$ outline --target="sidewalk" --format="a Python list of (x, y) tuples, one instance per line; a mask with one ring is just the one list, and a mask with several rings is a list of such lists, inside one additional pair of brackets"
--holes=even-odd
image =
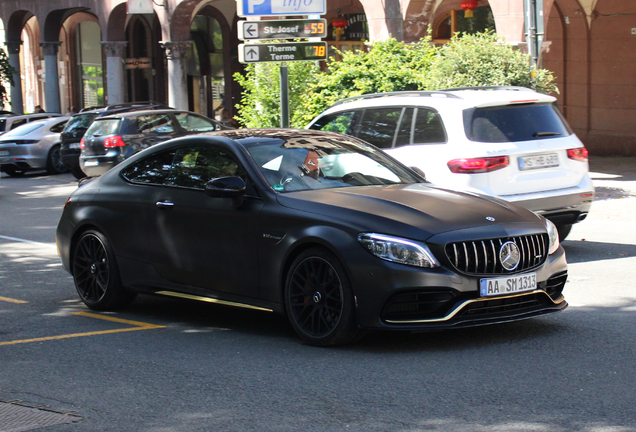
[(596, 196), (589, 215), (589, 219), (636, 221), (636, 157), (607, 157), (591, 156), (589, 160), (590, 172), (596, 191)]

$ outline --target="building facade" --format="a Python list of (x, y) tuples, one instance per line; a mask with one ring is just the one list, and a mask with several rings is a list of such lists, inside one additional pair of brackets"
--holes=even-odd
[[(152, 100), (219, 118), (222, 112), (232, 116), (241, 91), (232, 77), (244, 69), (238, 61), (237, 13), (235, 0), (24, 0), (0, 0), (0, 18), (4, 26), (6, 47), (11, 65), (17, 70), (10, 92), (12, 112), (31, 112), (37, 104), (52, 112), (73, 112), (88, 106)], [(554, 72), (559, 88), (558, 101), (571, 126), (593, 154), (636, 155), (636, 149), (636, 66), (636, 20), (636, 2), (620, 0), (544, 0), (545, 35), (539, 65)], [(459, 0), (327, 0), (326, 20), (330, 23), (336, 18), (345, 18), (348, 24), (337, 38), (331, 28), (327, 43), (345, 50), (364, 47), (363, 41), (377, 41), (391, 36), (407, 42), (418, 40), (431, 29), (435, 41), (442, 43), (467, 23)], [(482, 17), (486, 27), (493, 28), (507, 43), (525, 49), (523, 0), (478, 0), (477, 18)]]

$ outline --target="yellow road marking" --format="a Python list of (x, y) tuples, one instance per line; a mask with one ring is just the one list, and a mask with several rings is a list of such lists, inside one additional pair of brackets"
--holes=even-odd
[(0, 297), (0, 301), (9, 302), (9, 303), (24, 304), (29, 302), (27, 301), (21, 300), (4, 297)]
[(113, 322), (131, 325), (136, 327), (119, 329), (90, 332), (70, 334), (54, 336), (37, 338), (0, 342), (0, 346), (26, 343), (47, 341), (89, 336), (143, 330), (166, 328), (163, 326), (111, 317), (102, 315), (84, 312), (74, 312), (73, 315), (85, 316), (87, 317), (105, 320)]

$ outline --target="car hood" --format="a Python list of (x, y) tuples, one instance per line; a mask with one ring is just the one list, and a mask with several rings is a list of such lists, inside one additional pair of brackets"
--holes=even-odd
[(525, 209), (510, 203), (495, 198), (464, 192), (451, 191), (422, 184), (350, 187), (293, 192), (278, 195), (278, 202), (286, 207), (319, 215), (326, 221), (336, 219), (346, 222), (356, 229), (404, 236), (411, 239), (425, 240), (434, 235), (445, 232), (478, 227), (489, 227), (523, 223), (536, 225), (540, 229), (544, 226), (540, 217)]

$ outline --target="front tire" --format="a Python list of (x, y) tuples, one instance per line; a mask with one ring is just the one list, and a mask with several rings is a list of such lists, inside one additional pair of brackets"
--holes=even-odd
[(567, 224), (565, 225), (557, 226), (557, 230), (559, 237), (559, 241), (561, 242), (566, 239), (566, 238), (569, 234), (572, 228), (572, 224)]
[(285, 291), (285, 304), (288, 317), (292, 326), (301, 339), (312, 345), (319, 346), (334, 346), (352, 343), (360, 337), (361, 333), (356, 322), (354, 296), (344, 268), (332, 254), (325, 250), (316, 248), (312, 248), (300, 254), (294, 261), (286, 278)]
[(72, 263), (73, 275), (76, 288), (81, 300), (90, 308), (96, 310), (113, 310), (124, 306), (133, 301), (136, 295), (124, 288), (121, 284), (118, 268), (113, 253), (105, 236), (101, 232), (90, 230), (81, 236), (74, 248)]

